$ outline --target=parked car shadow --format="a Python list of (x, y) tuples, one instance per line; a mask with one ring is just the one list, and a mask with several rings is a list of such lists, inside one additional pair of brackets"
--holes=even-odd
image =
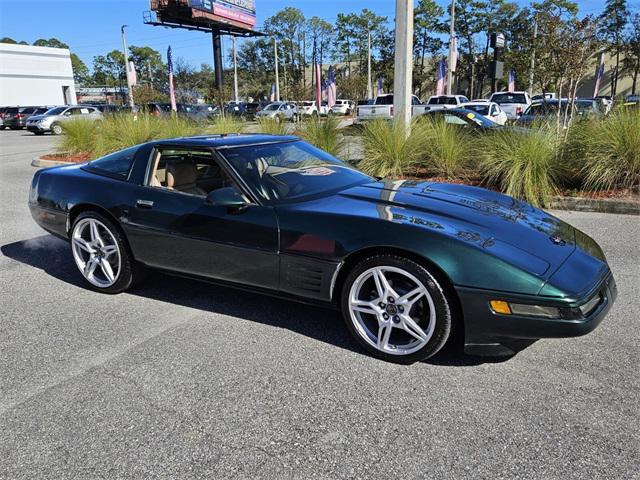
[[(158, 273), (149, 276), (140, 287), (130, 290), (129, 294), (219, 314), (231, 316), (289, 330), (338, 347), (361, 354), (367, 355), (351, 338), (344, 325), (339, 312), (331, 309), (312, 306), (254, 293), (239, 295), (236, 289)], [(80, 288), (87, 288), (84, 280), (72, 260), (70, 250), (67, 243), (51, 235), (43, 235), (38, 237), (1, 246), (0, 250), (6, 257), (42, 270), (57, 279)], [(504, 358), (476, 357), (465, 355), (460, 342), (456, 342), (425, 362), (432, 365), (447, 366), (470, 366), (504, 361)]]

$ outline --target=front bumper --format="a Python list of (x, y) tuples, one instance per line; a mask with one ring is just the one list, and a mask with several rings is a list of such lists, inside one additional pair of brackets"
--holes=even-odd
[[(533, 341), (543, 338), (562, 338), (582, 336), (592, 332), (604, 318), (612, 306), (617, 296), (617, 288), (612, 274), (609, 270), (582, 298), (567, 303), (561, 299), (539, 296), (516, 295), (502, 292), (487, 291), (468, 288), (456, 288), (461, 302), (464, 318), (465, 340), (465, 352), (470, 354), (485, 355), (511, 355), (517, 352), (517, 347), (523, 339)], [(510, 303), (523, 303), (556, 307), (562, 311), (562, 318), (547, 318), (518, 315), (506, 315), (494, 313), (489, 306), (489, 302), (494, 299), (504, 300)], [(585, 317), (577, 309), (595, 296), (601, 296), (600, 302)]]
[(50, 131), (50, 125), (47, 125), (47, 126), (35, 123), (27, 123), (26, 126), (27, 130), (30, 131), (45, 132)]

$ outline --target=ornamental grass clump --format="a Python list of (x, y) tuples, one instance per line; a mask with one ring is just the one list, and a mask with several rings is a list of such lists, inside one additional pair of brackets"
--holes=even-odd
[(278, 119), (274, 118), (263, 117), (258, 119), (258, 129), (259, 133), (274, 135), (285, 135), (289, 133), (289, 127), (282, 121)]
[(303, 122), (297, 132), (298, 135), (306, 141), (327, 152), (332, 155), (337, 157), (343, 154), (345, 149), (345, 142), (343, 137), (338, 128), (339, 120), (334, 117), (329, 117), (323, 120), (316, 117), (304, 122)]
[(224, 117), (220, 116), (215, 119), (212, 124), (206, 130), (207, 133), (216, 134), (222, 134), (241, 133), (245, 128), (246, 124), (239, 119), (230, 115), (225, 115)]
[(418, 166), (426, 169), (428, 174), (452, 180), (466, 177), (468, 172), (474, 150), (473, 145), (473, 136), (466, 130), (457, 125), (445, 122), (440, 119), (424, 119), (416, 123), (414, 128), (426, 144), (419, 162)]
[(407, 136), (402, 125), (396, 121), (375, 120), (364, 125), (363, 134), (364, 158), (358, 163), (358, 168), (367, 174), (378, 177), (401, 177), (409, 168), (417, 163), (423, 154), (425, 146), (424, 132), (422, 128), (412, 128), (411, 133)]
[(77, 154), (87, 154), (92, 155), (95, 150), (95, 145), (97, 134), (99, 127), (99, 122), (79, 118), (66, 121), (60, 123), (63, 133), (60, 143), (57, 149), (60, 153)]
[(525, 131), (506, 129), (497, 132), (484, 138), (479, 150), (480, 164), (480, 171), (484, 176), (487, 185), (498, 189), (511, 196), (527, 201), (536, 206), (543, 206), (548, 204), (552, 196), (557, 193), (557, 186), (564, 174), (564, 168), (559, 153), (557, 136), (552, 130), (543, 128)]
[(583, 146), (582, 167), (581, 171), (584, 179), (584, 189), (597, 191), (615, 189), (640, 189), (640, 109), (624, 108), (612, 113), (600, 122), (597, 128), (591, 128), (583, 131), (579, 141)]

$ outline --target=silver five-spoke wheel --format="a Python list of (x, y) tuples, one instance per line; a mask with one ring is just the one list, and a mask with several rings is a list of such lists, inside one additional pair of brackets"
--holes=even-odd
[(376, 266), (363, 271), (351, 285), (348, 298), (349, 313), (357, 334), (370, 345), (381, 352), (392, 355), (409, 355), (423, 348), (430, 340), (434, 332), (436, 321), (436, 311), (433, 300), (427, 288), (416, 276), (403, 269), (391, 266)]
[(100, 288), (107, 288), (112, 286), (119, 278), (122, 262), (120, 249), (114, 235), (105, 224), (94, 218), (83, 218), (74, 225), (71, 239), (73, 256), (77, 266), (85, 278), (93, 285)]

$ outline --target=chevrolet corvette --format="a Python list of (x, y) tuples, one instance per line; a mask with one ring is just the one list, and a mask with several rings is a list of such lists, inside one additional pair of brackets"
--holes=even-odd
[(544, 338), (573, 337), (592, 332), (608, 312), (616, 296), (616, 284), (601, 248), (589, 236), (555, 217), (520, 200), (477, 187), (442, 183), (375, 179), (296, 137), (239, 134), (182, 138), (148, 142), (81, 164), (42, 169), (35, 173), (29, 195), (30, 212), (37, 223), (48, 232), (69, 242), (72, 260), (90, 288), (109, 294), (123, 292), (145, 278), (145, 272), (155, 270), (340, 309), (349, 331), (365, 351), (385, 360), (408, 364), (433, 356), (457, 333), (467, 353), (481, 355), (514, 355), (523, 344)]

